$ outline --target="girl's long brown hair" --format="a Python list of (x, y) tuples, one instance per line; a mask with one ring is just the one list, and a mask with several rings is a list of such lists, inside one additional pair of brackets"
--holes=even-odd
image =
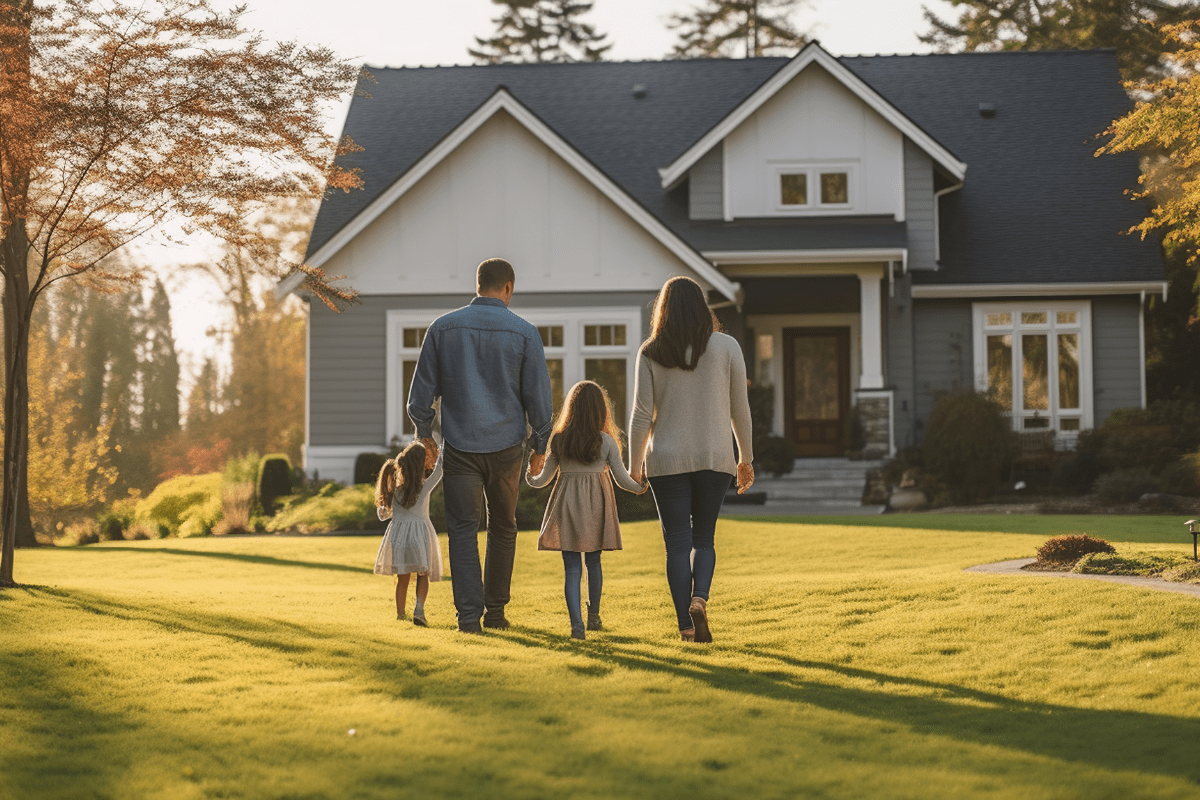
[(379, 474), (376, 486), (376, 505), (381, 507), (390, 506), (395, 492), (400, 491), (398, 501), (403, 508), (410, 508), (415, 504), (425, 481), (425, 466), (426, 452), (424, 446), (418, 441), (414, 441), (393, 459), (386, 461)]
[(576, 383), (569, 391), (553, 427), (548, 449), (559, 461), (567, 459), (587, 464), (595, 462), (600, 456), (603, 443), (601, 433), (607, 433), (620, 443), (620, 432), (614, 424), (610, 401), (603, 387), (592, 381), (587, 380)]
[[(642, 353), (664, 367), (694, 370), (706, 349), (712, 333), (720, 330), (720, 326), (707, 303), (704, 291), (696, 281), (684, 276), (677, 276), (668, 280), (659, 292), (653, 311), (650, 336), (642, 347)], [(687, 357), (691, 347), (691, 359)]]

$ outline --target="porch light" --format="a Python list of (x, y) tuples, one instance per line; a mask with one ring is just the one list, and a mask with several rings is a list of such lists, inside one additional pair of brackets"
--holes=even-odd
[(1194, 560), (1200, 561), (1200, 558), (1197, 557), (1197, 542), (1200, 537), (1200, 520), (1192, 519), (1185, 523), (1193, 537), (1193, 542)]

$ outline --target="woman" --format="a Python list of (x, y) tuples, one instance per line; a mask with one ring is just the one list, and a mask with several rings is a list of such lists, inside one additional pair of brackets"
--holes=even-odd
[[(634, 404), (629, 428), (631, 477), (638, 482), (647, 474), (655, 498), (666, 547), (666, 573), (683, 641), (712, 642), (706, 608), (715, 566), (714, 534), (717, 516), (733, 475), (742, 494), (753, 484), (751, 424), (745, 366), (739, 343), (720, 331), (700, 285), (686, 276), (669, 279), (658, 295), (652, 316), (651, 335), (638, 352)], [(731, 422), (740, 462), (735, 460), (730, 434)]]

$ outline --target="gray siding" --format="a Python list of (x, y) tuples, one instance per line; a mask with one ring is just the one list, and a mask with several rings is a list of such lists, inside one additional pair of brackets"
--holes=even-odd
[(1094, 399), (1094, 423), (1099, 426), (1115, 410), (1121, 408), (1140, 408), (1142, 404), (1141, 384), (1142, 370), (1139, 328), (1139, 298), (1135, 296), (1101, 297), (1092, 301), (1092, 336)]
[(724, 219), (723, 154), (723, 144), (718, 144), (698, 160), (689, 172), (689, 218), (694, 219)]
[(936, 251), (935, 247), (933, 166), (930, 157), (909, 139), (904, 138), (905, 214), (908, 238), (908, 269), (913, 270), (934, 270), (936, 266)]
[(973, 388), (972, 313), (970, 300), (921, 300), (913, 304), (913, 329), (915, 404), (916, 419), (914, 423), (915, 441), (919, 443), (923, 435), (925, 424), (938, 397), (945, 393), (969, 390)]
[[(386, 319), (388, 310), (431, 308), (439, 311), (464, 305), (472, 299), (470, 295), (390, 295), (386, 296), (363, 296), (362, 303), (337, 314), (317, 300), (309, 303), (309, 446), (386, 446)], [(519, 315), (522, 308), (571, 307), (639, 307), (642, 313), (643, 332), (647, 332), (654, 292), (629, 292), (558, 294), (518, 293), (511, 302), (511, 309)]]
[(895, 442), (897, 449), (915, 445), (914, 368), (914, 354), (913, 347), (914, 331), (911, 294), (911, 276), (906, 275), (895, 279), (893, 297), (889, 298), (886, 307), (886, 332), (885, 336), (887, 383), (894, 392), (893, 418)]

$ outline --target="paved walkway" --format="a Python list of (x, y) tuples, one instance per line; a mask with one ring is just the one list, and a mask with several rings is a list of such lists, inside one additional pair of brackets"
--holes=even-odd
[(1034, 562), (1036, 558), (1024, 558), (970, 567), (963, 571), (968, 572), (999, 575), (1096, 580), (1132, 585), (1155, 590), (1187, 594), (1200, 599), (1200, 585), (1167, 581), (1157, 578), (1148, 578), (1133, 576), (1082, 574), (1067, 572), (1025, 571), (1021, 567)]

